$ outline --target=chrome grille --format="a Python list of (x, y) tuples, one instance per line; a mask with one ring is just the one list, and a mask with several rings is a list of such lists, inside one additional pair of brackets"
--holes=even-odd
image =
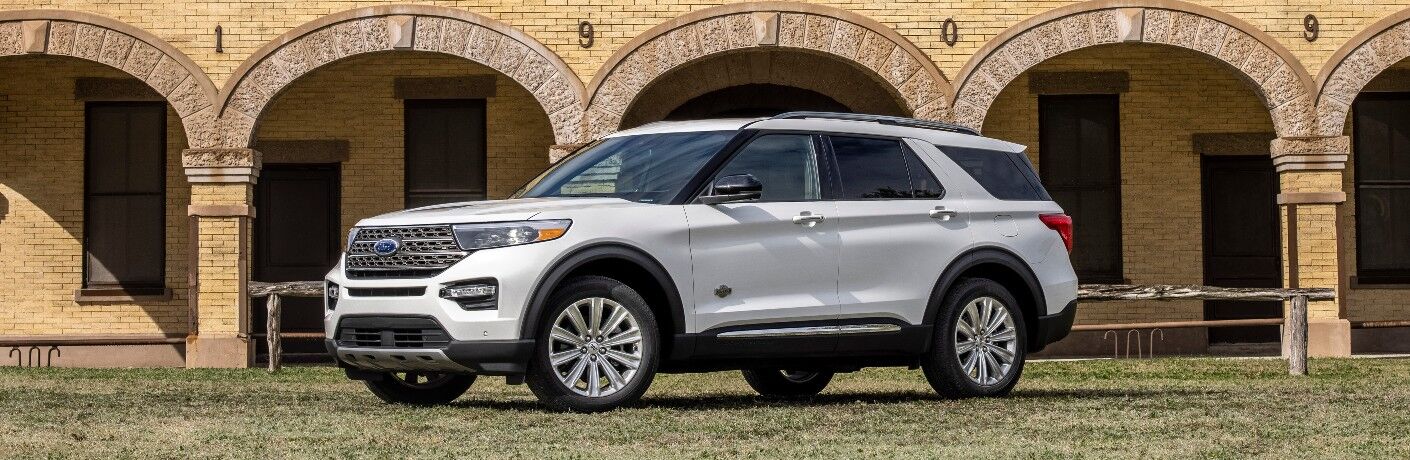
[[(358, 279), (381, 278), (422, 278), (434, 276), (464, 258), (468, 253), (460, 249), (455, 241), (451, 227), (447, 225), (430, 226), (384, 227), (360, 228), (349, 246), (344, 266), (347, 277)], [(377, 241), (386, 238), (399, 240), (401, 246), (397, 253), (387, 256), (376, 255), (372, 248)]]

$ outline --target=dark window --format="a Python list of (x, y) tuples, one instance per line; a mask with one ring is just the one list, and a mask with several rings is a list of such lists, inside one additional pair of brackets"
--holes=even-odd
[(745, 146), (726, 163), (714, 177), (742, 174), (751, 174), (764, 185), (760, 201), (768, 202), (817, 200), (821, 198), (821, 189), (812, 135), (794, 134), (775, 134), (758, 137)]
[(1118, 95), (1083, 95), (1079, 96), (1039, 96), (1040, 157), (1042, 182), (1053, 198), (1074, 220), (1074, 245), (1071, 258), (1078, 275), (1085, 282), (1122, 282), (1120, 162)]
[(84, 213), (85, 288), (121, 288), (131, 294), (152, 294), (164, 287), (165, 237), (166, 107), (164, 103), (112, 103), (88, 103), (86, 112), (85, 195)]
[(936, 146), (972, 177), (988, 192), (996, 198), (1002, 200), (1029, 201), (1050, 201), (1050, 197), (1035, 175), (1031, 164), (1023, 152), (1006, 152), (966, 147), (948, 146)]
[(1354, 109), (1354, 146), (1357, 240), (1357, 278), (1360, 283), (1410, 283), (1410, 93), (1382, 93), (1359, 96)]
[(558, 163), (524, 186), (514, 197), (538, 197), (585, 196), (614, 197), (638, 202), (651, 203), (665, 202), (675, 197), (692, 177), (737, 133), (733, 131), (716, 131), (633, 135), (608, 138), (585, 148)]
[(462, 100), (406, 100), (405, 109), (405, 204), (410, 207), (486, 199), (486, 107), (483, 99)]
[(914, 198), (937, 198), (943, 192), (938, 183), (917, 158), (896, 139), (884, 139), (834, 136), (830, 139), (837, 165), (841, 188), (839, 200)]

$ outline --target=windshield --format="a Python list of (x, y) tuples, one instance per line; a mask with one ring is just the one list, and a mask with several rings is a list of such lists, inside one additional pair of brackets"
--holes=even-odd
[(524, 186), (513, 198), (559, 197), (615, 197), (643, 203), (657, 203), (667, 201), (674, 197), (694, 174), (735, 135), (737, 131), (712, 131), (651, 134), (610, 138), (603, 140), (576, 153), (548, 170)]

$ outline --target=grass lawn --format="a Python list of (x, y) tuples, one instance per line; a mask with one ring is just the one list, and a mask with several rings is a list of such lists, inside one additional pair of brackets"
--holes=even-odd
[(839, 376), (821, 397), (797, 403), (757, 398), (736, 373), (660, 376), (638, 406), (598, 415), (544, 413), (524, 386), (506, 386), (500, 378), (484, 378), (453, 406), (429, 408), (386, 406), (334, 368), (291, 368), (272, 376), (263, 371), (103, 370), (0, 368), (0, 457), (234, 457), (631, 458), (656, 457), (931, 458), (935, 457), (1028, 458), (1113, 457), (1167, 458), (1186, 457), (1365, 457), (1410, 458), (1410, 359), (1313, 360), (1311, 378), (1288, 378), (1282, 360), (1159, 359), (1145, 360), (1031, 363), (1011, 398), (956, 401), (937, 399), (917, 370), (877, 369)]

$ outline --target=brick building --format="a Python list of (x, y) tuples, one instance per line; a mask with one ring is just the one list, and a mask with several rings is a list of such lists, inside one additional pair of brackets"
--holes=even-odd
[[(268, 2), (0, 0), (0, 341), (23, 356), (33, 345), (60, 346), (55, 365), (239, 367), (255, 361), (263, 314), (245, 295), (248, 281), (317, 280), (357, 219), (422, 203), (503, 197), (573, 148), (614, 130), (668, 118), (753, 115), (788, 109), (844, 110), (953, 121), (1026, 146), (1050, 190), (1078, 220), (1077, 268), (1085, 281), (1336, 288), (1339, 300), (1312, 304), (1313, 354), (1337, 355), (1407, 346), (1403, 329), (1353, 329), (1362, 322), (1410, 319), (1410, 305), (1399, 294), (1410, 285), (1410, 142), (1410, 2), (1288, 4), (1261, 0), (962, 1), (689, 4), (670, 1), (518, 2), (471, 0), (409, 5), (344, 1)], [(1090, 304), (1078, 312), (1082, 323), (1238, 318), (1227, 305), (1174, 302)], [(1269, 330), (1168, 330), (1162, 351), (1203, 352), (1218, 344), (1266, 341)], [(1078, 334), (1052, 349), (1055, 353), (1096, 354), (1108, 349), (1100, 334)], [(293, 329), (310, 328), (321, 319), (318, 309), (290, 305), (285, 322)]]

